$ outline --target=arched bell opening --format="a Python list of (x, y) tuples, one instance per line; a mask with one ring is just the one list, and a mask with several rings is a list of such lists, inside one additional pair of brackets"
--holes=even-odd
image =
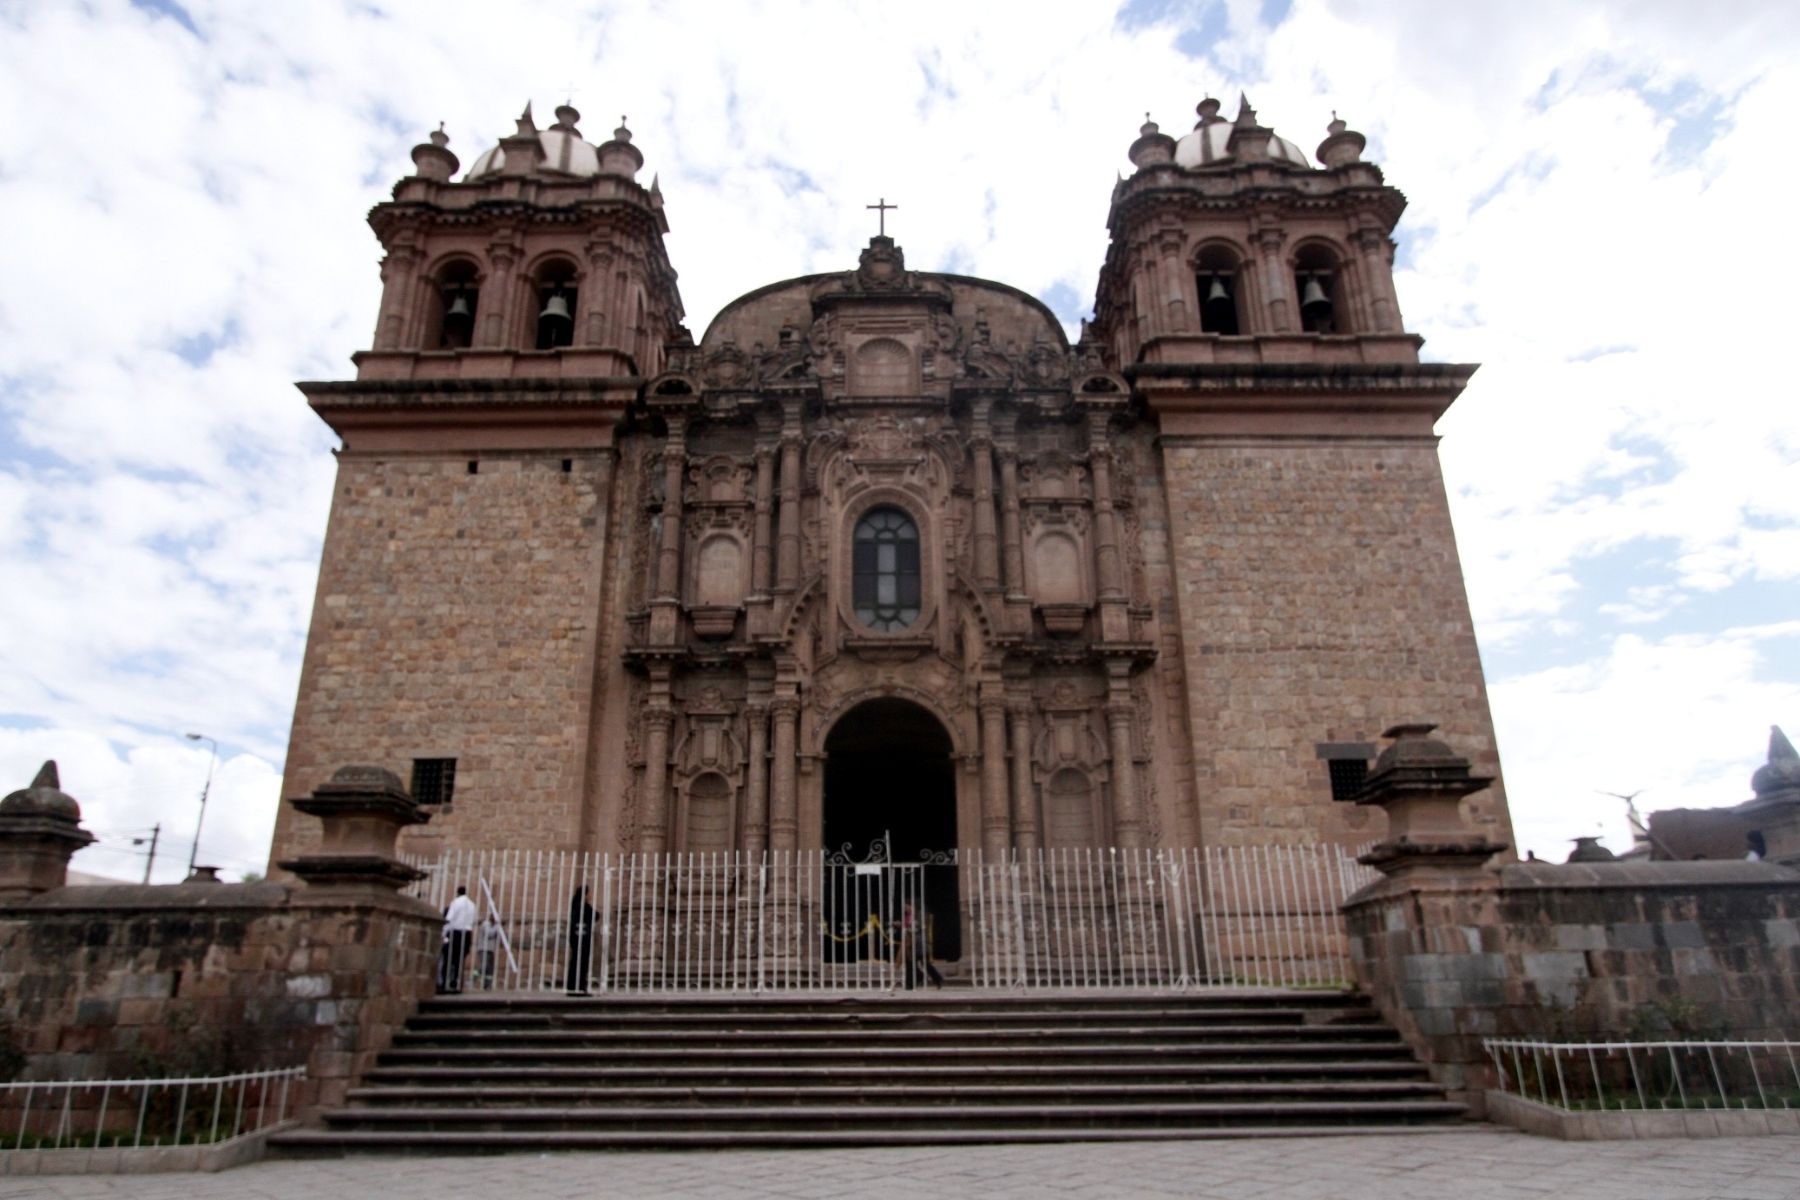
[(1196, 279), (1202, 332), (1228, 336), (1238, 336), (1244, 328), (1240, 303), (1241, 265), (1236, 255), (1223, 246), (1209, 246), (1202, 250), (1196, 261)]
[(855, 961), (893, 952), (904, 905), (913, 904), (916, 924), (936, 960), (955, 960), (961, 955), (961, 915), (957, 866), (948, 860), (957, 840), (956, 788), (950, 734), (933, 714), (911, 701), (890, 697), (866, 701), (842, 715), (825, 739), (823, 838), (827, 859), (824, 901), (827, 961)]
[(1301, 327), (1307, 333), (1334, 334), (1350, 332), (1344, 296), (1341, 260), (1329, 247), (1314, 243), (1302, 247), (1295, 257), (1295, 284)]
[(550, 350), (572, 345), (578, 301), (577, 272), (573, 264), (563, 260), (553, 259), (539, 267), (534, 279), (535, 313), (535, 349)]
[(472, 261), (457, 258), (444, 266), (435, 274), (422, 345), (429, 349), (466, 349), (473, 344), (480, 295), (478, 269)]

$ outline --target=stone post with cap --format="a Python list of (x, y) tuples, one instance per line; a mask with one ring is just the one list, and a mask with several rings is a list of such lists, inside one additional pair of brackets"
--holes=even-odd
[(96, 839), (80, 825), (80, 808), (74, 798), (61, 790), (57, 764), (52, 760), (45, 762), (29, 787), (14, 791), (0, 801), (0, 903), (16, 901), (66, 885), (69, 860), (73, 854)]
[(1751, 782), (1754, 798), (1740, 808), (1738, 812), (1758, 820), (1763, 835), (1765, 860), (1789, 866), (1800, 866), (1800, 755), (1780, 727), (1771, 726), (1767, 762), (1753, 774)]
[(335, 891), (369, 889), (392, 892), (422, 877), (422, 873), (396, 858), (396, 840), (402, 828), (429, 821), (395, 774), (379, 766), (351, 765), (339, 768), (327, 783), (319, 786), (312, 795), (289, 801), (297, 811), (320, 818), (323, 829), (317, 851), (277, 863), (280, 868), (294, 874), (310, 887)]
[(1461, 810), (1461, 800), (1490, 786), (1493, 778), (1472, 773), (1470, 760), (1455, 753), (1446, 742), (1429, 736), (1437, 726), (1423, 722), (1395, 724), (1381, 735), (1391, 743), (1381, 752), (1354, 803), (1385, 809), (1388, 819), (1388, 835), (1358, 860), (1392, 878), (1406, 879), (1419, 874), (1469, 873), (1508, 846), (1491, 840), (1468, 824)]

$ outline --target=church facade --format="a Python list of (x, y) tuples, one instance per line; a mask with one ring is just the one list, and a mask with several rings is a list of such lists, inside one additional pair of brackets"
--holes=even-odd
[[(1391, 237), (1405, 200), (1361, 154), (1364, 139), (1335, 120), (1314, 161), (1243, 106), (1233, 121), (1210, 98), (1179, 141), (1146, 123), (1113, 194), (1093, 317), (1074, 345), (1044, 303), (1004, 283), (912, 269), (894, 239), (875, 236), (851, 269), (776, 282), (733, 301), (693, 340), (664, 245), (665, 204), (626, 128), (591, 144), (568, 105), (543, 129), (530, 116), (464, 173), (440, 132), (413, 151), (416, 169), (369, 218), (386, 252), (378, 329), (352, 380), (299, 385), (343, 442), (285, 773), (285, 796), (307, 796), (344, 763), (378, 764), (406, 779), (433, 819), (403, 835), (403, 849), (428, 860), (449, 849), (695, 852), (887, 847), (899, 859), (957, 848), (1361, 844), (1381, 837), (1379, 811), (1347, 803), (1385, 727), (1425, 718), (1497, 784), (1468, 802), (1470, 819), (1494, 842), (1511, 840), (1488, 706), (1432, 431), (1475, 368), (1422, 362), (1393, 292)], [(318, 825), (283, 804), (271, 862), (307, 853)]]

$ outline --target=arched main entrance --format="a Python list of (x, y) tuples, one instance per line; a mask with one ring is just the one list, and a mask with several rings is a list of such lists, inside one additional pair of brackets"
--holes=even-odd
[(945, 853), (955, 848), (957, 837), (955, 782), (950, 735), (934, 715), (915, 703), (895, 698), (880, 698), (860, 704), (838, 719), (825, 740), (823, 842), (828, 856), (837, 861), (869, 864), (885, 848), (884, 872), (846, 870), (833, 925), (838, 926), (878, 914), (891, 925), (898, 914), (873, 912), (900, 897), (921, 897), (934, 956), (945, 961), (960, 958), (960, 910), (957, 869)]

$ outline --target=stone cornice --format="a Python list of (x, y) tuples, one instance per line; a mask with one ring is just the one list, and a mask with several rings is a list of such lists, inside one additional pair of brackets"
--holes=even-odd
[(1431, 438), (1434, 425), (1460, 394), (1477, 367), (1467, 364), (1140, 364), (1126, 371), (1149, 411), (1159, 421), (1162, 437), (1348, 437), (1367, 436)]

